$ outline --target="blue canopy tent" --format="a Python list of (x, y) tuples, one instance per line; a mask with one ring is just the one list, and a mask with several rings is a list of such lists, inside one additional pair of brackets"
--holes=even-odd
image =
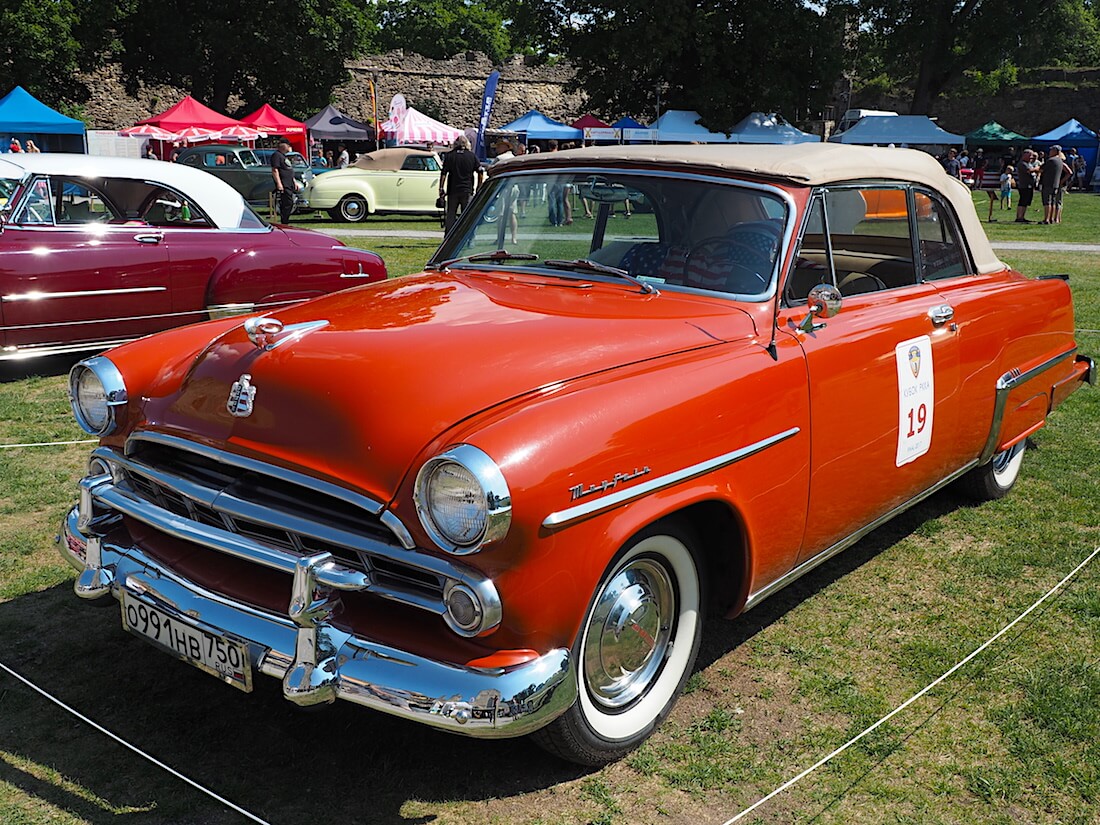
[(1091, 179), (1097, 164), (1098, 152), (1100, 145), (1100, 138), (1098, 134), (1076, 120), (1072, 118), (1061, 125), (1045, 133), (1032, 138), (1030, 144), (1036, 148), (1046, 149), (1055, 144), (1060, 145), (1064, 151), (1073, 146), (1084, 159), (1087, 165), (1085, 178), (1086, 186)]
[(18, 138), (22, 144), (31, 138), (42, 150), (86, 153), (85, 123), (63, 115), (38, 100), (21, 86), (17, 86), (0, 100), (0, 151), (7, 151), (11, 137)]
[(583, 131), (552, 119), (535, 110), (529, 110), (525, 115), (503, 126), (499, 127), (500, 131), (518, 133), (525, 136), (525, 140), (583, 140)]
[(699, 112), (683, 110), (666, 110), (654, 123), (651, 128), (657, 130), (659, 143), (736, 143), (736, 139), (722, 133), (712, 132), (697, 123), (700, 118)]
[(791, 144), (809, 142), (820, 142), (821, 138), (814, 134), (804, 132), (791, 125), (778, 115), (752, 112), (734, 127), (731, 136), (741, 143), (764, 144)]
[(629, 116), (625, 116), (612, 124), (612, 128), (619, 129), (622, 136), (622, 142), (634, 144), (639, 143), (652, 143), (656, 136), (655, 132), (650, 139), (642, 139), (638, 137), (630, 137), (626, 130), (641, 130), (648, 133), (649, 128)]
[(829, 142), (861, 145), (930, 146), (960, 145), (964, 143), (965, 136), (948, 132), (923, 115), (906, 115), (902, 116), (870, 116), (860, 119), (855, 125), (841, 133), (830, 137)]

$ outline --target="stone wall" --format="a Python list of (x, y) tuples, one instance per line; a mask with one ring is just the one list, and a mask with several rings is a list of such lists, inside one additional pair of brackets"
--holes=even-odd
[[(535, 108), (552, 118), (571, 122), (586, 112), (584, 94), (565, 90), (575, 73), (568, 65), (532, 66), (519, 55), (497, 67), (482, 53), (468, 53), (445, 60), (434, 60), (399, 51), (347, 63), (352, 79), (333, 90), (333, 103), (347, 114), (361, 120), (372, 119), (368, 81), (375, 79), (380, 120), (387, 117), (390, 98), (396, 93), (404, 94), (410, 106), (439, 111), (447, 123), (460, 128), (476, 126), (486, 78), (495, 67), (501, 72), (491, 125), (500, 126)], [(119, 67), (111, 66), (82, 78), (93, 94), (83, 106), (83, 115), (89, 129), (120, 129), (157, 114), (180, 100), (187, 92), (168, 86), (142, 87), (134, 97), (125, 92)], [(230, 111), (240, 107), (241, 101), (230, 99)], [(313, 113), (286, 113), (308, 117)]]

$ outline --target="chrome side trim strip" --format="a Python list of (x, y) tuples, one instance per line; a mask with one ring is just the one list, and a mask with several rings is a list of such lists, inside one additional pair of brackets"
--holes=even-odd
[(896, 507), (850, 535), (797, 566), (783, 576), (749, 595), (742, 612), (747, 612), (768, 597), (817, 567), (857, 542), (871, 532), (897, 515), (914, 506), (960, 477), (979, 464), (979, 460), (973, 460), (960, 469), (903, 504)]
[(1, 300), (14, 302), (21, 301), (35, 301), (56, 298), (70, 298), (75, 297), (79, 298), (95, 296), (159, 292), (168, 291), (166, 286), (154, 286), (152, 287), (141, 287), (77, 291), (49, 292), (34, 291), (32, 292), (3, 295)]
[(996, 383), (994, 412), (987, 441), (978, 460), (978, 464), (984, 464), (991, 459), (995, 451), (1009, 394), (1015, 387), (1028, 381), (1040, 374), (1075, 355), (1077, 348), (1073, 347), (1025, 372), (1014, 368), (1001, 376)]
[(543, 520), (542, 526), (549, 529), (560, 527), (632, 500), (735, 463), (794, 436), (800, 432), (800, 428), (793, 427), (775, 435), (734, 451), (659, 477), (643, 483), (576, 506), (552, 513)]
[(133, 339), (125, 338), (53, 346), (39, 345), (22, 347), (16, 346), (7, 346), (0, 349), (0, 361), (10, 361), (25, 360), (38, 357), (47, 357), (57, 355), (65, 355), (91, 351), (102, 351), (122, 344)]

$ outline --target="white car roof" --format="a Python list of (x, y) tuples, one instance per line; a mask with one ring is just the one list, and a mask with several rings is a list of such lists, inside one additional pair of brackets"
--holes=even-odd
[(164, 161), (61, 153), (5, 153), (0, 156), (0, 177), (23, 179), (28, 173), (90, 178), (106, 177), (139, 180), (160, 184), (177, 191), (186, 197), (207, 215), (218, 228), (237, 228), (248, 208), (239, 193), (228, 184), (213, 175), (201, 170)]

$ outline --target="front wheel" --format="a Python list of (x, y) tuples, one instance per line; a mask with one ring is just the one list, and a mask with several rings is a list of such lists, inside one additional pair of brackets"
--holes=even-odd
[(349, 194), (342, 198), (336, 210), (338, 214), (338, 219), (347, 222), (360, 222), (366, 219), (368, 215), (368, 205), (366, 201), (362, 196), (354, 194)]
[(567, 712), (536, 733), (535, 740), (545, 749), (567, 761), (597, 767), (621, 758), (647, 739), (672, 709), (695, 663), (702, 633), (702, 597), (700, 563), (693, 538), (677, 525), (664, 525), (643, 532), (617, 556), (597, 589), (574, 649), (579, 698)]
[(989, 501), (1001, 498), (1009, 492), (1015, 484), (1019, 476), (1024, 455), (1026, 443), (1026, 439), (1018, 442), (1011, 447), (994, 455), (989, 462), (973, 469), (959, 479), (959, 486), (962, 492), (970, 498), (979, 502)]

